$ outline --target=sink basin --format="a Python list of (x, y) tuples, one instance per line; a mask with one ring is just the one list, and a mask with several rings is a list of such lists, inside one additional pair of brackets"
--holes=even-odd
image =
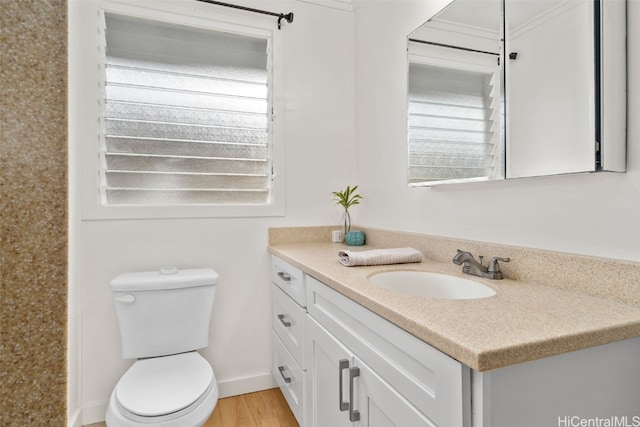
[(382, 288), (403, 294), (421, 297), (448, 299), (475, 299), (491, 297), (497, 293), (488, 286), (475, 281), (463, 278), (443, 274), (420, 271), (390, 271), (375, 274), (369, 277), (369, 282), (374, 285)]

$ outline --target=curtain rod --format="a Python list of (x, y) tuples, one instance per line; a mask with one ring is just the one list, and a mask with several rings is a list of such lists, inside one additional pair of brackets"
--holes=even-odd
[(416, 39), (409, 38), (408, 41), (419, 43), (433, 45), (437, 46), (450, 48), (467, 51), (485, 54), (487, 54), (499, 56), (499, 53), (490, 52), (463, 47), (434, 42), (432, 42)]
[(274, 16), (278, 17), (278, 29), (281, 29), (281, 22), (283, 18), (289, 23), (293, 22), (294, 15), (293, 12), (289, 12), (288, 14), (271, 12), (242, 6), (227, 3), (211, 0), (195, 0), (198, 1), (228, 7), (234, 8), (246, 11)]

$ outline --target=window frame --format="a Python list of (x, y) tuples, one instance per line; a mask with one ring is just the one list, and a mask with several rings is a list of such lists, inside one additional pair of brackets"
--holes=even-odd
[[(82, 219), (143, 219), (227, 217), (257, 217), (284, 216), (284, 74), (282, 69), (284, 61), (284, 37), (275, 20), (260, 17), (203, 3), (193, 2), (159, 2), (153, 4), (153, 9), (140, 3), (136, 4), (110, 1), (98, 1), (95, 7), (95, 55), (89, 55), (86, 61), (94, 60), (93, 69), (97, 69), (98, 47), (100, 41), (97, 34), (99, 10), (110, 13), (114, 13), (213, 30), (223, 31), (267, 38), (271, 47), (272, 70), (269, 89), (271, 93), (271, 139), (269, 148), (272, 171), (270, 197), (270, 204), (198, 204), (194, 203), (169, 205), (112, 205), (102, 204), (99, 186), (100, 180), (99, 140), (100, 130), (97, 114), (94, 121), (93, 135), (89, 135), (89, 125), (83, 127), (84, 131), (79, 139), (78, 147), (80, 152), (82, 199)], [(102, 102), (100, 91), (82, 97), (84, 102)], [(99, 87), (99, 73), (95, 72), (95, 87)], [(78, 38), (88, 34), (77, 34)]]

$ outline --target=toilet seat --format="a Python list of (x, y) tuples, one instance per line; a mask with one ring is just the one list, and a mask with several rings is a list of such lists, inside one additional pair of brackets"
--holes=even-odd
[(212, 368), (206, 360), (196, 351), (175, 355), (139, 360), (126, 372), (120, 380), (114, 392), (118, 405), (122, 409), (136, 418), (141, 417), (160, 417), (181, 411), (197, 402), (212, 386), (215, 381)]

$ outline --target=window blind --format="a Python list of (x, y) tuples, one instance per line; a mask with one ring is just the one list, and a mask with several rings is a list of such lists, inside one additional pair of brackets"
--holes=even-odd
[(269, 79), (270, 74), (269, 39), (167, 23), (110, 13), (103, 13), (104, 52), (102, 68), (103, 98), (100, 121), (100, 191), (102, 204), (113, 205), (234, 204), (267, 204), (270, 200), (271, 173), (270, 102)]
[(409, 67), (408, 132), (409, 148), (408, 184), (461, 179), (490, 177), (494, 172), (496, 141), (499, 137), (498, 126), (499, 102), (498, 95), (499, 85), (497, 73), (463, 70), (412, 62)]

